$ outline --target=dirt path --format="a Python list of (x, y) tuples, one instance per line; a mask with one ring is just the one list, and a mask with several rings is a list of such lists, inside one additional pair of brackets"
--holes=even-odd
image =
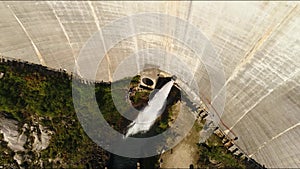
[(195, 167), (199, 157), (198, 148), (196, 144), (199, 140), (199, 124), (195, 125), (194, 125), (189, 134), (186, 138), (185, 138), (177, 145), (172, 149), (172, 154), (170, 150), (161, 155), (161, 156), (162, 161), (161, 168), (189, 168), (192, 163)]

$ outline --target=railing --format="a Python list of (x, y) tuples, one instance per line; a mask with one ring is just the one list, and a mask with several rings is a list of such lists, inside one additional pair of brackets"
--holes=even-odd
[(43, 71), (47, 71), (47, 73), (55, 72), (57, 73), (61, 73), (68, 76), (69, 79), (77, 80), (82, 83), (84, 84), (88, 84), (88, 85), (92, 84), (103, 83), (111, 84), (111, 82), (107, 82), (94, 80), (85, 79), (81, 77), (77, 74), (73, 72), (67, 72), (66, 70), (59, 68), (61, 69), (57, 69), (41, 65), (42, 64), (31, 63), (25, 60), (19, 59), (17, 59), (1, 55), (0, 56), (0, 63), (10, 63), (13, 65), (17, 65), (21, 66), (23, 64), (29, 65), (33, 66), (36, 70)]

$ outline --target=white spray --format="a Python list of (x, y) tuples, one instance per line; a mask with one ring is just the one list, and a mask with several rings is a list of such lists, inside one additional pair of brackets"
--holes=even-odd
[(126, 137), (136, 134), (140, 132), (145, 132), (149, 130), (154, 123), (157, 118), (161, 115), (164, 109), (166, 104), (166, 100), (174, 82), (172, 79), (171, 81), (164, 85), (154, 96), (150, 101), (149, 99), (148, 105), (140, 112), (135, 120), (128, 126), (129, 128), (127, 132)]

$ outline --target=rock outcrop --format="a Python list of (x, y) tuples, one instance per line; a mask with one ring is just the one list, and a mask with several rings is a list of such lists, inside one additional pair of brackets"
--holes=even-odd
[[(40, 151), (46, 149), (48, 146), (50, 142), (52, 131), (48, 130), (43, 126), (37, 122), (33, 122), (34, 125), (30, 126), (26, 123), (22, 125), (15, 120), (11, 118), (8, 118), (5, 113), (1, 113), (3, 114), (0, 114), (0, 131), (3, 135), (3, 140), (8, 143), (7, 145), (11, 150), (15, 152), (14, 157), (13, 157), (19, 166), (25, 161), (31, 161), (31, 157), (27, 155), (27, 152), (31, 151), (35, 153), (39, 156), (40, 155)], [(34, 138), (32, 139), (29, 138)]]

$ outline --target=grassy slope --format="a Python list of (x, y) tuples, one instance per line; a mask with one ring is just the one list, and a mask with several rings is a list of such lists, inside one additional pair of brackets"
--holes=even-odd
[[(44, 118), (38, 122), (56, 133), (52, 137), (51, 142), (48, 148), (41, 151), (40, 156), (36, 153), (31, 151), (27, 151), (22, 154), (28, 154), (32, 162), (22, 164), (31, 168), (39, 166), (33, 161), (42, 160), (45, 166), (62, 167), (82, 167), (89, 166), (103, 168), (108, 158), (108, 153), (99, 147), (86, 135), (77, 119), (72, 102), (72, 96), (71, 81), (65, 73), (53, 72), (47, 71), (42, 67), (35, 65), (18, 64), (10, 65), (7, 63), (0, 63), (0, 72), (6, 73), (0, 81), (0, 113), (6, 114), (18, 121), (20, 128), (25, 123), (33, 126), (33, 118), (42, 117)], [(15, 154), (6, 147), (6, 142), (1, 142), (0, 149), (8, 153), (1, 153), (0, 165), (15, 164), (11, 157)], [(104, 93), (97, 92), (98, 96), (111, 100), (107, 96), (110, 92), (104, 89)], [(108, 86), (104, 84), (99, 84), (96, 90), (100, 92), (100, 88), (106, 89)], [(56, 158), (61, 159), (61, 162), (55, 163), (50, 162), (47, 160)], [(113, 109), (109, 105), (106, 109)]]

